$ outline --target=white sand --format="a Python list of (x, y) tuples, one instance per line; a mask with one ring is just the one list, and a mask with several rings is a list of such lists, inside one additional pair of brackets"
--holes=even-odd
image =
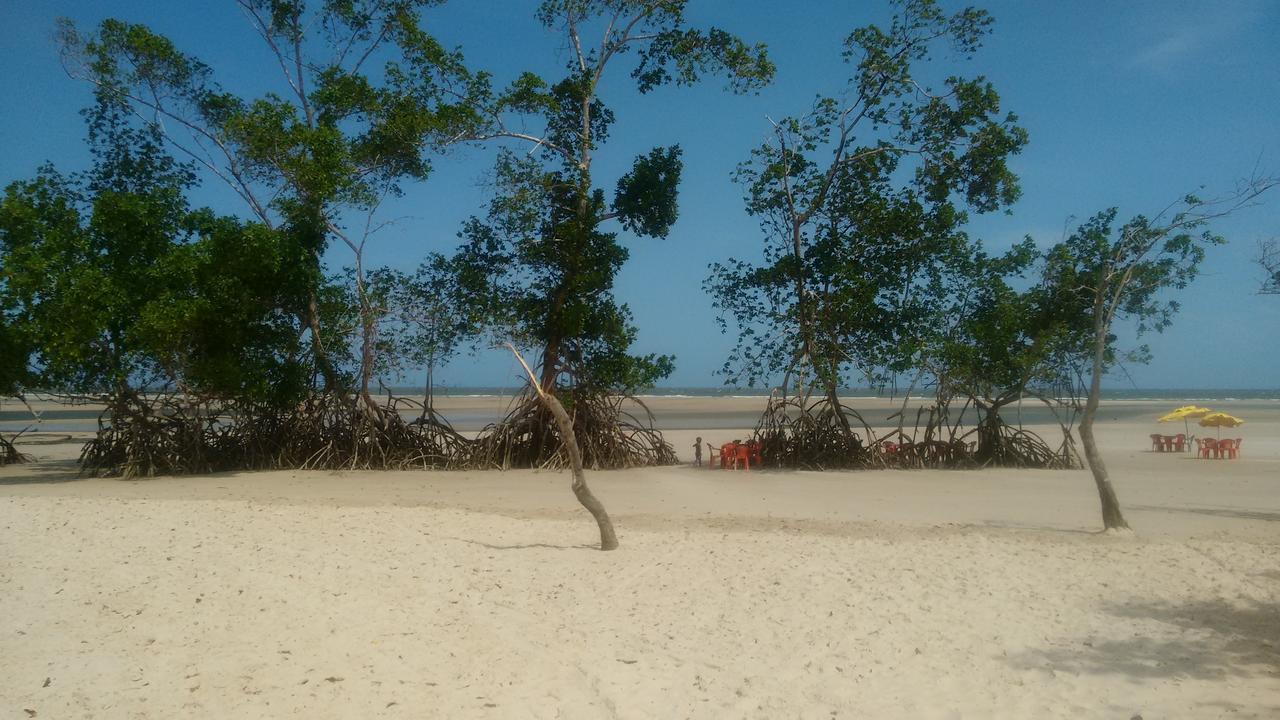
[[(1201, 461), (1143, 451), (1145, 435), (1165, 428), (1123, 420), (1106, 425), (1106, 452), (1136, 537), (1100, 535), (1096, 495), (1087, 472), (980, 471), (976, 472), (734, 473), (675, 468), (589, 475), (617, 523), (622, 547), (612, 554), (594, 551), (595, 529), (559, 473), (261, 473), (143, 481), (75, 480), (67, 464), (73, 445), (28, 446), (44, 460), (35, 466), (0, 469), (0, 718), (363, 717), (626, 718), (1004, 718), (1280, 718), (1280, 411), (1253, 406), (1240, 461)], [(671, 432), (678, 446), (686, 433), (719, 442), (743, 432), (732, 429)]]

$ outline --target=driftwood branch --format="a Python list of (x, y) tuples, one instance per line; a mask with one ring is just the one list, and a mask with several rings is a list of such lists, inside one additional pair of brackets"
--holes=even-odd
[(539, 398), (552, 414), (560, 431), (565, 448), (570, 458), (573, 476), (572, 489), (579, 502), (589, 511), (598, 523), (601, 537), (601, 550), (605, 551), (614, 550), (619, 546), (612, 523), (603, 505), (591, 492), (587, 484), (582, 463), (582, 456), (576, 440), (572, 422), (563, 406), (556, 397), (543, 390), (535, 375), (529, 366), (512, 344), (506, 342), (505, 346), (520, 363), (528, 375), (531, 387), (535, 390)]

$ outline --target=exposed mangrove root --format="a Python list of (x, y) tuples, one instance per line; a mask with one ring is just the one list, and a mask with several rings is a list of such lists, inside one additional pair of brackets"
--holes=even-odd
[[(647, 407), (635, 397), (561, 390), (560, 397), (571, 418), (584, 466), (594, 469), (617, 469), (675, 464), (677, 459), (673, 448), (653, 425), (654, 417)], [(569, 463), (560, 432), (551, 413), (534, 392), (526, 391), (517, 398), (507, 416), (500, 422), (487, 426), (470, 447), (470, 453), (464, 464), (473, 468), (566, 468)], [(643, 410), (643, 419), (623, 407), (628, 401)]]
[(834, 404), (826, 397), (806, 402), (802, 397), (785, 397), (774, 395), (770, 399), (755, 432), (755, 437), (761, 444), (761, 456), (765, 466), (812, 469), (846, 469), (866, 467), (872, 462), (872, 456), (859, 433), (853, 429), (849, 422), (850, 415), (870, 434), (865, 423), (855, 410), (841, 404)]
[[(1031, 468), (1075, 468), (1070, 432), (1064, 427), (1064, 440), (1056, 450), (1035, 432), (1007, 425), (996, 410), (980, 405), (971, 398), (954, 414), (949, 397), (940, 396), (934, 404), (916, 409), (914, 426), (906, 427), (899, 411), (899, 427), (878, 435), (855, 410), (824, 397), (810, 400), (772, 396), (755, 431), (755, 439), (761, 443), (761, 455), (765, 466), (810, 469), (854, 469), (870, 467), (891, 467), (909, 469), (962, 469), (989, 466)], [(977, 423), (966, 427), (965, 416), (974, 412)]]
[(976, 443), (972, 438), (974, 430), (963, 431), (963, 419), (971, 404), (966, 402), (952, 422), (950, 397), (940, 394), (933, 405), (917, 407), (914, 426), (909, 434), (904, 430), (903, 411), (894, 414), (899, 420), (899, 427), (877, 439), (878, 461), (882, 466), (910, 469), (962, 469), (975, 467), (977, 463), (974, 457)]
[[(239, 463), (242, 467), (268, 469), (432, 469), (452, 467), (469, 441), (432, 412), (420, 416), (421, 405), (404, 398), (391, 398), (374, 412), (352, 395), (317, 394), (289, 412), (276, 414), (264, 412), (248, 414), (230, 426), (231, 447), (240, 447), (245, 455)], [(414, 421), (405, 421), (405, 415), (416, 416)]]
[(19, 463), (28, 462), (31, 460), (30, 456), (20, 452), (15, 446), (13, 441), (3, 435), (0, 435), (0, 466)]
[[(243, 405), (214, 406), (167, 394), (143, 397), (137, 394), (114, 401), (100, 420), (98, 435), (86, 445), (81, 455), (82, 473), (134, 477), (244, 470), (303, 469), (413, 469), (454, 467), (456, 459), (467, 456), (468, 440), (432, 412), (421, 413), (421, 405), (404, 398), (391, 398), (373, 410), (350, 395), (316, 394), (289, 410)], [(405, 414), (417, 417), (413, 422), (404, 419)]]
[(212, 465), (202, 417), (189, 413), (176, 396), (166, 395), (152, 397), (130, 394), (115, 399), (99, 419), (97, 436), (83, 447), (80, 459), (82, 473), (94, 476), (122, 476), (127, 478), (152, 475), (210, 472), (217, 468)]
[[(878, 439), (879, 460), (884, 466), (907, 468), (931, 468), (958, 469), (980, 467), (1010, 467), (1047, 469), (1076, 467), (1070, 434), (1064, 426), (1064, 442), (1055, 450), (1036, 432), (1011, 426), (1002, 419), (998, 408), (982, 405), (970, 397), (952, 422), (949, 398), (941, 397), (933, 406), (917, 408), (915, 426), (909, 435), (902, 427)], [(964, 417), (971, 410), (977, 415), (977, 424), (964, 430)]]
[[(570, 462), (554, 418), (535, 393), (527, 392), (517, 399), (505, 419), (484, 429), (475, 441), (458, 433), (430, 407), (409, 398), (389, 397), (382, 405), (370, 406), (352, 394), (316, 393), (289, 410), (247, 405), (219, 405), (172, 394), (130, 394), (111, 399), (96, 436), (80, 454), (84, 474), (133, 477), (246, 470), (303, 469), (347, 470), (568, 467)], [(995, 409), (969, 399), (953, 418), (947, 397), (916, 411), (914, 428), (903, 425), (879, 437), (853, 409), (824, 397), (813, 399), (772, 396), (755, 431), (765, 466), (803, 469), (1019, 467), (1030, 468), (1068, 468), (1077, 466), (1069, 430), (1064, 426), (1064, 441), (1055, 449), (1036, 433), (1006, 424)], [(675, 452), (654, 426), (654, 416), (642, 402), (631, 397), (564, 391), (561, 399), (571, 418), (584, 465), (594, 470), (675, 464)], [(0, 437), (0, 465), (26, 459), (9, 440)], [(965, 414), (975, 412), (977, 423), (965, 427)]]
[(1054, 469), (1068, 469), (1076, 467), (1069, 434), (1064, 435), (1063, 443), (1056, 450), (1037, 434), (1031, 431), (1014, 427), (1004, 422), (998, 413), (990, 412), (985, 416), (977, 429), (978, 440), (975, 458), (982, 466)]
[[(0, 466), (29, 462), (34, 458), (17, 450), (16, 443), (21, 436), (32, 428), (28, 426), (10, 437), (0, 434)], [(38, 416), (24, 397), (19, 395), (13, 398), (26, 407), (34, 419), (38, 421)]]

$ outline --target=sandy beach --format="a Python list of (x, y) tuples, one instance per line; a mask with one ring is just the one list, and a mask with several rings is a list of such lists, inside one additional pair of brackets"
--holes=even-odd
[[(1096, 492), (1086, 471), (715, 472), (688, 466), (588, 474), (615, 520), (622, 548), (598, 553), (594, 525), (557, 472), (248, 473), (129, 481), (77, 478), (73, 462), (79, 446), (42, 431), (20, 447), (38, 462), (0, 469), (0, 718), (279, 718), (684, 718), (1270, 718), (1280, 716), (1280, 402), (1239, 401), (1220, 408), (1247, 419), (1240, 460), (1214, 461), (1149, 451), (1148, 433), (1182, 431), (1153, 423), (1169, 403), (1124, 401), (1104, 405), (1099, 437), (1134, 536), (1101, 535)], [(716, 443), (747, 435), (759, 398), (662, 398), (649, 405), (686, 463), (695, 435)], [(484, 414), (495, 399), (446, 398), (445, 412)], [(878, 425), (891, 410), (888, 401), (866, 399), (857, 405)]]

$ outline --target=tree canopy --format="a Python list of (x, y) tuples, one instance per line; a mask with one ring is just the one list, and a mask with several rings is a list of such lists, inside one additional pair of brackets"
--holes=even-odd
[[(550, 392), (563, 375), (581, 389), (628, 390), (648, 386), (672, 372), (673, 357), (654, 354), (638, 357), (628, 353), (636, 335), (629, 309), (613, 298), (613, 280), (628, 258), (628, 250), (604, 224), (615, 219), (621, 228), (637, 236), (664, 238), (677, 218), (677, 188), (682, 168), (679, 146), (659, 147), (637, 157), (630, 170), (618, 179), (611, 198), (593, 184), (593, 159), (608, 138), (615, 115), (602, 99), (608, 69), (630, 52), (637, 56), (631, 75), (640, 94), (667, 83), (690, 85), (709, 73), (724, 76), (734, 91), (754, 91), (772, 77), (773, 68), (762, 45), (751, 46), (719, 28), (692, 28), (684, 18), (685, 2), (649, 0), (547, 0), (537, 11), (541, 23), (563, 33), (570, 46), (564, 77), (552, 83), (526, 72), (499, 96), (486, 138), (515, 138), (535, 143), (536, 153), (522, 156), (509, 150), (500, 153), (495, 170), (495, 195), (486, 218), (467, 222), (459, 261), (469, 268), (476, 294), (493, 299), (491, 321), (524, 344), (541, 346), (541, 385)], [(541, 136), (508, 130), (510, 114), (541, 119)], [(595, 32), (599, 42), (590, 42), (588, 32)]]
[(296, 362), (296, 327), (279, 312), (284, 298), (299, 282), (295, 259), (282, 254), (277, 235), (260, 226), (188, 207), (184, 194), (193, 181), (189, 169), (167, 156), (155, 131), (130, 127), (122, 107), (104, 100), (88, 114), (95, 163), (91, 171), (67, 176), (48, 166), (33, 179), (8, 186), (0, 210), (0, 305), (6, 308), (6, 331), (27, 340), (34, 353), (24, 364), (29, 383), (79, 394), (113, 394), (164, 384), (190, 391), (284, 401), (295, 396), (306, 382), (303, 367)]
[(147, 123), (165, 130), (165, 141), (236, 191), (258, 223), (280, 232), (304, 260), (311, 282), (291, 308), (309, 329), (312, 356), (330, 388), (341, 389), (348, 381), (339, 377), (328, 346), (341, 340), (322, 329), (319, 304), (325, 277), (321, 256), (334, 238), (351, 250), (362, 326), (358, 381), (367, 401), (377, 318), (365, 295), (362, 252), (376, 224), (369, 219), (385, 197), (402, 193), (404, 183), (423, 180), (431, 171), (431, 153), (475, 131), (490, 90), (486, 75), (469, 72), (457, 51), (447, 49), (422, 29), (421, 10), (439, 3), (435, 0), (369, 0), (310, 4), (296, 0), (236, 0), (278, 63), (280, 90), (252, 97), (220, 86), (214, 69), (144, 26), (113, 19), (102, 22), (95, 36), (82, 36), (69, 21), (60, 30), (65, 57), (73, 72), (93, 82), (102, 96), (124, 102)]
[[(1167, 329), (1181, 306), (1172, 293), (1184, 289), (1197, 277), (1207, 249), (1226, 241), (1209, 228), (1212, 222), (1249, 205), (1280, 182), (1277, 178), (1254, 176), (1225, 197), (1208, 199), (1188, 194), (1153, 217), (1138, 215), (1117, 228), (1115, 207), (1094, 215), (1066, 240), (1048, 250), (1045, 273), (1063, 307), (1076, 314), (1075, 327), (1088, 327), (1089, 332), (1076, 335), (1075, 355), (1083, 366), (1078, 374), (1087, 380), (1087, 396), (1080, 427), (1082, 444), (1099, 493), (1104, 525), (1107, 529), (1128, 529), (1106, 467), (1097, 449), (1093, 428), (1100, 399), (1102, 377), (1118, 362), (1116, 329), (1120, 323), (1132, 327), (1136, 335)], [(1135, 355), (1140, 360), (1148, 355), (1146, 347), (1137, 347)]]
[(981, 213), (1005, 206), (1018, 198), (1019, 186), (1006, 161), (1028, 141), (1014, 114), (1002, 113), (997, 92), (982, 76), (966, 79), (951, 74), (935, 89), (922, 79), (938, 45), (947, 44), (965, 56), (975, 53), (992, 22), (987, 12), (970, 8), (948, 16), (931, 0), (898, 3), (898, 13), (888, 30), (872, 25), (854, 30), (846, 39), (843, 55), (852, 70), (842, 94), (818, 98), (807, 115), (776, 120), (772, 140), (755, 149), (736, 174), (745, 189), (747, 211), (759, 219), (765, 238), (763, 264), (735, 258), (712, 266), (707, 285), (724, 326), (737, 325), (739, 341), (723, 370), (727, 382), (752, 385), (772, 377), (811, 373), (829, 394), (849, 376), (872, 379), (916, 361), (925, 331), (939, 322), (948, 269), (970, 256), (965, 207)]

